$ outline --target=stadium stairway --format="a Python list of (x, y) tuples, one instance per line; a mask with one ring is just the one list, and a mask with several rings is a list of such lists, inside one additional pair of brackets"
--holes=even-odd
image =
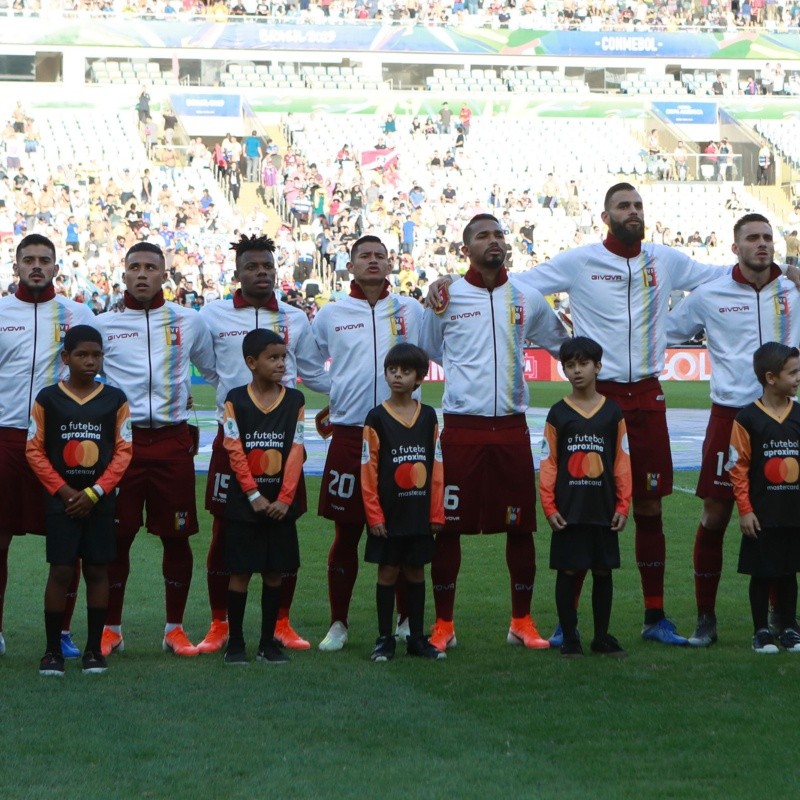
[(793, 211), (792, 204), (785, 190), (779, 186), (764, 186), (752, 185), (747, 187), (749, 192), (755, 197), (765, 206), (769, 209), (770, 213), (781, 219), (787, 219)]

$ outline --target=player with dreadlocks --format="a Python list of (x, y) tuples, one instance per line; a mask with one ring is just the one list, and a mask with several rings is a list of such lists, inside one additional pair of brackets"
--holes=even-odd
[[(228, 638), (227, 606), (229, 576), (225, 568), (224, 538), (225, 526), (224, 514), (229, 485), (233, 479), (233, 473), (223, 441), (222, 423), (225, 399), (231, 389), (248, 383), (252, 377), (241, 355), (242, 339), (249, 331), (259, 328), (269, 329), (279, 334), (287, 346), (284, 385), (293, 389), (298, 375), (310, 389), (329, 394), (330, 382), (324, 368), (324, 360), (312, 334), (309, 322), (304, 312), (279, 300), (275, 294), (276, 272), (273, 240), (265, 236), (242, 236), (230, 246), (236, 252), (234, 279), (240, 284), (232, 299), (214, 301), (201, 309), (200, 316), (211, 332), (219, 377), (216, 398), (219, 429), (213, 445), (206, 494), (206, 507), (213, 515), (213, 534), (207, 560), (207, 578), (212, 620), (207, 635), (198, 646), (201, 653), (221, 650)], [(307, 649), (311, 645), (293, 630), (289, 621), (289, 613), (297, 578), (295, 573), (282, 576), (280, 609), (274, 637), (284, 646), (293, 649)], [(305, 511), (305, 486), (298, 487), (297, 501)]]

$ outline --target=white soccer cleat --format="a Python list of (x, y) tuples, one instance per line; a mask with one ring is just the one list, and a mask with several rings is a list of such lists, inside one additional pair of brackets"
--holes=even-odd
[(318, 646), (321, 651), (330, 652), (340, 651), (348, 641), (348, 629), (342, 622), (336, 621), (331, 626), (327, 634)]

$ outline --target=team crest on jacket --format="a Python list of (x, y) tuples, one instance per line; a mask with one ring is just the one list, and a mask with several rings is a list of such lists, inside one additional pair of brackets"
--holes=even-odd
[(391, 317), (390, 320), (392, 335), (396, 337), (406, 337), (407, 333), (406, 319), (402, 313), (398, 312)]
[(788, 303), (788, 299), (785, 294), (781, 293), (774, 298), (774, 311), (777, 316), (788, 316), (789, 312)]
[(272, 330), (277, 334), (283, 339), (284, 343), (288, 345), (289, 341), (289, 332), (288, 325), (279, 322), (272, 326)]
[(56, 343), (63, 342), (64, 337), (70, 326), (65, 323), (54, 323), (54, 342)]
[(168, 326), (165, 331), (166, 342), (167, 346), (181, 346), (181, 329), (177, 326)]
[(523, 305), (512, 305), (509, 310), (510, 318), (511, 325), (523, 326), (525, 323), (525, 310)]
[(643, 282), (646, 287), (653, 288), (657, 286), (657, 276), (655, 266), (645, 266), (642, 271), (643, 275)]

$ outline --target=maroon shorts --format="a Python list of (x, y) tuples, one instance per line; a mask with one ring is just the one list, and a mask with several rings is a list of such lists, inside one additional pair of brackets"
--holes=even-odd
[(320, 492), (318, 510), (319, 515), (343, 524), (364, 525), (366, 520), (362, 497), (360, 476), (363, 430), (362, 426), (350, 426), (334, 425), (323, 474)]
[(46, 491), (30, 467), (25, 455), (27, 433), (24, 429), (0, 428), (0, 534), (22, 535), (26, 533), (45, 534), (45, 511)]
[(444, 474), (445, 531), (466, 534), (506, 532), (529, 533), (536, 530), (536, 491), (534, 466), (528, 430), (524, 415), (491, 418), (445, 414), (441, 440)]
[(630, 453), (632, 477), (632, 495), (634, 499), (658, 498), (671, 494), (673, 487), (673, 469), (666, 415), (666, 404), (662, 387), (657, 379), (652, 378), (634, 383), (597, 382), (597, 391), (613, 400), (621, 407), (626, 424)]
[[(223, 519), (228, 495), (228, 488), (231, 481), (235, 480), (228, 453), (223, 444), (224, 435), (222, 426), (219, 424), (217, 434), (213, 443), (208, 472), (208, 477), (205, 495), (205, 507), (211, 514), (219, 519)], [(301, 476), (296, 495), (296, 500), (298, 508), (298, 516), (306, 512), (307, 507), (306, 489), (303, 474)]]
[(133, 428), (133, 456), (127, 471), (120, 482), (116, 506), (116, 525), (118, 534), (127, 537), (135, 535), (146, 519), (147, 531), (161, 537), (187, 537), (199, 531), (195, 500), (194, 441), (187, 423), (157, 429)]
[(701, 467), (696, 493), (697, 497), (734, 501), (733, 488), (727, 468), (730, 464), (730, 443), (734, 418), (741, 409), (713, 404), (703, 445)]

